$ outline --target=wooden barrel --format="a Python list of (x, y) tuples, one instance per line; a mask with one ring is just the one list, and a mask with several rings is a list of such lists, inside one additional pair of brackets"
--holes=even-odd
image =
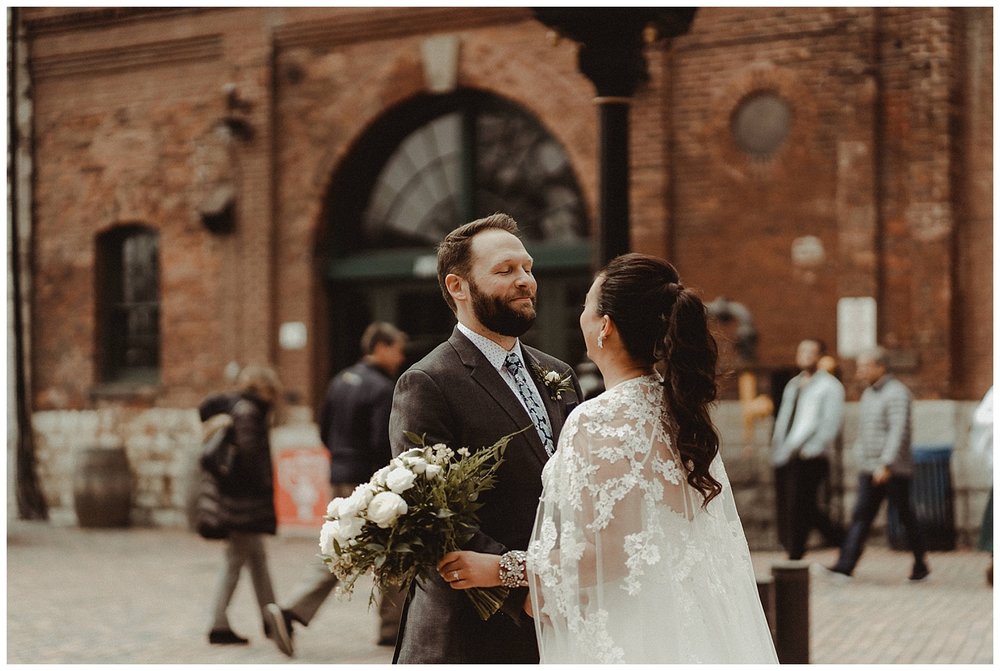
[(125, 527), (129, 522), (132, 500), (132, 478), (126, 453), (124, 447), (87, 447), (78, 452), (73, 485), (75, 510), (80, 527)]

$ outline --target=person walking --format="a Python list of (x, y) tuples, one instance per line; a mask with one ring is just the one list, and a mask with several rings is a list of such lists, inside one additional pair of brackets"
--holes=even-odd
[(827, 570), (840, 575), (851, 576), (861, 556), (873, 522), (884, 499), (888, 498), (898, 511), (914, 561), (909, 579), (916, 582), (924, 579), (931, 573), (926, 561), (924, 542), (910, 497), (910, 489), (913, 470), (912, 443), (912, 395), (908, 388), (888, 371), (888, 353), (883, 347), (877, 347), (858, 356), (856, 377), (868, 386), (862, 394), (859, 405), (859, 432), (854, 447), (855, 458), (859, 466), (857, 498), (850, 526), (835, 565)]
[(838, 379), (818, 366), (825, 353), (825, 344), (817, 339), (805, 339), (798, 344), (795, 361), (800, 371), (785, 387), (773, 434), (771, 459), (774, 470), (776, 517), (779, 540), (791, 560), (799, 560), (805, 555), (810, 531), (817, 528), (829, 545), (839, 547), (844, 539), (844, 531), (820, 508), (819, 495), (822, 484), (829, 480), (831, 456), (842, 429), (844, 418), (845, 394), (843, 386)]
[(396, 385), (390, 422), (390, 438), (395, 456), (412, 447), (403, 432), (425, 435), (427, 444), (443, 443), (455, 449), (479, 450), (516, 431), (509, 442), (493, 488), (481, 495), (480, 527), (462, 547), (474, 552), (475, 566), (456, 567), (411, 587), (404, 610), (393, 662), (398, 663), (538, 663), (538, 652), (533, 625), (523, 609), (527, 588), (513, 588), (498, 611), (484, 622), (468, 597), (455, 589), (480, 574), (498, 576), (503, 555), (515, 549), (526, 549), (541, 488), (541, 470), (553, 452), (567, 414), (581, 400), (581, 386), (569, 365), (519, 341), (535, 321), (537, 284), (532, 271), (533, 261), (519, 238), (517, 224), (510, 216), (499, 213), (463, 225), (445, 236), (437, 251), (438, 279), (442, 295), (459, 321), (450, 338), (405, 372)]
[[(261, 614), (265, 635), (273, 635), (265, 616), (266, 605), (275, 599), (265, 551), (264, 534), (275, 534), (277, 525), (274, 505), (273, 474), (269, 438), (269, 420), (280, 389), (278, 378), (271, 368), (248, 364), (237, 377), (238, 396), (228, 412), (232, 418), (232, 439), (237, 449), (231, 472), (218, 483), (222, 516), (227, 532), (224, 566), (219, 580), (213, 607), (213, 619), (208, 638), (211, 644), (248, 644), (248, 639), (234, 632), (227, 617), (228, 607), (236, 588), (243, 566), (248, 568)], [(224, 400), (217, 403), (221, 412), (226, 412)]]
[[(318, 417), (321, 437), (330, 454), (330, 479), (333, 497), (348, 497), (358, 484), (368, 481), (374, 472), (391, 460), (388, 426), (395, 377), (405, 360), (406, 334), (393, 325), (385, 322), (374, 322), (366, 328), (360, 340), (362, 356), (356, 363), (338, 373), (330, 382)], [(266, 609), (267, 617), (276, 634), (273, 641), (286, 656), (294, 656), (293, 628), (295, 621), (306, 627), (339, 581), (322, 561), (311, 562), (312, 572), (294, 588), (286, 606), (270, 603)], [(380, 593), (379, 604), (380, 623), (378, 645), (395, 645), (404, 593), (390, 588)]]

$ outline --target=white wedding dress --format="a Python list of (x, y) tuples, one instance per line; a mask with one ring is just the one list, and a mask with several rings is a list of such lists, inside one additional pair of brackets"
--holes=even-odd
[(631, 379), (580, 405), (569, 417), (560, 436), (557, 452), (543, 470), (543, 492), (527, 555), (528, 577), (542, 663), (778, 663), (758, 593), (748, 548), (722, 461), (716, 457), (709, 470), (724, 490), (703, 509), (701, 494), (687, 483), (677, 453), (658, 420), (665, 405), (662, 388), (653, 376)]

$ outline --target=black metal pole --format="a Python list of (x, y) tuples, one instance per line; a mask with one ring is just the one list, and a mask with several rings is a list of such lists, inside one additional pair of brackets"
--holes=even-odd
[(629, 232), (630, 228), (629, 186), (630, 182), (629, 157), (629, 97), (609, 97), (596, 98), (600, 113), (600, 210), (595, 262), (596, 268), (601, 268), (615, 257), (628, 252), (630, 248)]
[(533, 10), (539, 20), (559, 33), (579, 43), (577, 56), (579, 70), (595, 84), (600, 123), (599, 190), (600, 200), (593, 261), (596, 269), (603, 267), (609, 260), (630, 250), (629, 171), (629, 103), (638, 86), (649, 78), (644, 51), (647, 42), (683, 34), (688, 31), (697, 9), (689, 7), (668, 8), (604, 7), (581, 8), (547, 7)]

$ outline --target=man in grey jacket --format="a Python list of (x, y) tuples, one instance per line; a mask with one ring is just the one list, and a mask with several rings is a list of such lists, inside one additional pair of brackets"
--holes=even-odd
[(845, 392), (840, 380), (817, 366), (825, 352), (825, 344), (817, 339), (805, 339), (798, 344), (796, 363), (801, 372), (789, 381), (784, 390), (772, 440), (772, 462), (774, 473), (778, 536), (790, 559), (799, 560), (806, 553), (809, 532), (816, 527), (830, 545), (839, 546), (843, 539), (843, 532), (820, 507), (818, 499), (821, 485), (829, 478), (830, 468), (829, 460), (843, 425)]
[(847, 576), (851, 575), (862, 553), (873, 521), (887, 496), (899, 512), (914, 559), (910, 581), (924, 580), (930, 572), (925, 559), (924, 544), (910, 497), (910, 487), (913, 469), (912, 448), (912, 395), (906, 386), (887, 371), (887, 351), (881, 347), (859, 355), (857, 362), (857, 377), (869, 385), (860, 399), (859, 431), (854, 450), (859, 467), (857, 499), (850, 528), (841, 549), (838, 562), (829, 570)]

